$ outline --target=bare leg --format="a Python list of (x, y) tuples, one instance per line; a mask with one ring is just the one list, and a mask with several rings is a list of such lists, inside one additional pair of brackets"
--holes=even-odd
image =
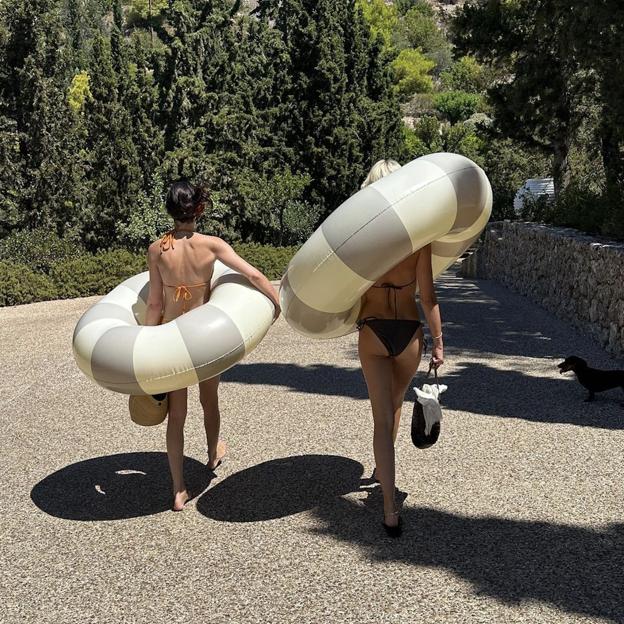
[[(385, 521), (388, 526), (394, 526), (399, 522), (396, 513), (395, 492), (395, 460), (394, 445), (397, 436), (405, 393), (419, 366), (422, 350), (422, 329), (417, 333), (414, 339), (396, 359), (388, 357), (385, 348), (371, 330), (365, 327), (360, 332), (359, 353), (372, 404), (375, 426), (374, 445), (376, 466), (373, 477), (380, 481), (384, 495), (384, 509)], [(391, 433), (390, 447), (388, 445), (385, 430), (389, 425)]]
[(406, 392), (411, 383), (420, 363), (422, 352), (422, 339), (423, 335), (422, 329), (417, 333), (416, 337), (400, 355), (393, 359), (393, 388), (392, 392), (393, 398), (394, 420), (393, 439), (396, 443), (399, 427), (402, 407)]
[(200, 399), (204, 414), (204, 423), (206, 434), (208, 453), (208, 468), (212, 470), (217, 466), (226, 453), (226, 446), (224, 442), (219, 440), (220, 426), (220, 415), (218, 401), (218, 388), (220, 377), (218, 376), (200, 383)]
[(172, 478), (174, 502), (173, 511), (181, 511), (189, 498), (184, 481), (183, 472), (184, 444), (184, 436), (183, 432), (187, 411), (187, 388), (169, 393), (169, 410), (166, 439), (169, 464)]
[(376, 478), (380, 481), (384, 500), (384, 520), (388, 526), (396, 526), (398, 522), (395, 499), (395, 459), (393, 438), (394, 414), (392, 395), (392, 360), (384, 353), (384, 349), (370, 329), (365, 326), (360, 332), (359, 345), (359, 354), (363, 372), (367, 385), (372, 408), (374, 425), (373, 445), (376, 467), (375, 472)]

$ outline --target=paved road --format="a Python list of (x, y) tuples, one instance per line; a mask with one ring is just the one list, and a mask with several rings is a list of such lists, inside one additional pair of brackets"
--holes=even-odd
[(467, 281), (447, 274), (439, 283), (448, 349), (444, 380), (449, 385), (442, 441), (429, 451), (418, 451), (410, 445), (407, 417), (402, 427), (398, 447), (398, 484), (407, 495), (404, 513), (407, 529), (401, 541), (387, 540), (379, 527), (380, 495), (366, 479), (372, 469), (371, 419), (356, 355), (354, 335), (332, 342), (313, 342), (294, 334), (281, 319), (253, 355), (226, 374), (221, 393), (224, 433), (232, 452), (213, 480), (205, 468), (206, 456), (196, 389), (187, 427), (188, 474), (191, 487), (202, 493), (182, 514), (170, 513), (163, 426), (145, 430), (130, 423), (124, 397), (104, 391), (85, 378), (74, 365), (69, 347), (73, 325), (94, 299), (46, 303), (0, 310), (0, 336), (2, 347), (0, 488), (1, 623), (152, 623), (202, 622), (323, 623), (490, 622), (511, 623), (624, 622), (624, 522), (622, 515), (624, 460), (624, 395), (614, 391), (589, 406), (575, 381), (559, 376), (555, 365), (561, 357), (576, 352), (601, 367), (621, 365), (573, 330), (526, 300), (492, 283)]

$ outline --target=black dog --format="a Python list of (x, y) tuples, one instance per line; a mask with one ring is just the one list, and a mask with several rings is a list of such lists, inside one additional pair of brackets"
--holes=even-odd
[(590, 368), (585, 360), (576, 356), (571, 356), (566, 358), (564, 362), (558, 364), (561, 374), (565, 372), (572, 371), (576, 374), (578, 380), (589, 392), (586, 402), (593, 401), (595, 392), (601, 392), (619, 387), (624, 390), (624, 370), (610, 370), (608, 371)]

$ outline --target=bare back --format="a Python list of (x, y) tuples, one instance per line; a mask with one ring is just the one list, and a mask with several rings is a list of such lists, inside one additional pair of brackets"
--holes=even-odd
[[(397, 265), (378, 279), (374, 286), (369, 289), (362, 298), (362, 306), (359, 317), (394, 318), (419, 320), (418, 308), (415, 300), (417, 268), (420, 251), (417, 251)], [(387, 284), (404, 287), (401, 288), (388, 288), (383, 286)]]
[(169, 321), (207, 302), (210, 296), (210, 283), (213, 273), (216, 256), (210, 245), (211, 237), (194, 232), (178, 231), (169, 234), (152, 244), (152, 248), (156, 247), (160, 253), (157, 263), (158, 270), (162, 279), (163, 293), (163, 321)]

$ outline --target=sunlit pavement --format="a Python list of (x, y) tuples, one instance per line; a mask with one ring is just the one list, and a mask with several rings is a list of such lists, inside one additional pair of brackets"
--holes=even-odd
[(615, 390), (586, 405), (584, 391), (571, 377), (559, 375), (556, 364), (569, 354), (580, 354), (597, 367), (623, 367), (574, 329), (524, 299), (490, 282), (468, 281), (448, 274), (438, 282), (447, 350), (442, 382), (447, 383), (442, 437), (435, 447), (421, 452), (409, 440), (410, 400), (406, 403), (397, 451), (398, 486), (405, 493), (403, 538), (392, 541), (382, 532), (379, 491), (368, 481), (373, 466), (371, 417), (356, 352), (356, 335), (325, 343), (297, 336), (281, 318), (255, 353), (225, 375), (220, 393), (224, 433), (231, 452), (215, 476), (208, 471), (197, 390), (193, 388), (186, 431), (188, 484), (197, 496), (182, 513), (170, 513), (169, 479), (164, 448), (164, 426), (146, 429), (133, 425), (127, 413), (127, 398), (98, 388), (77, 369), (71, 353), (71, 334), (77, 319), (95, 299), (50, 302), (0, 310), (2, 423), (0, 545), (2, 561), (0, 621), (9, 623), (342, 622), (486, 622), (507, 623), (624, 622), (624, 591), (624, 394)]

